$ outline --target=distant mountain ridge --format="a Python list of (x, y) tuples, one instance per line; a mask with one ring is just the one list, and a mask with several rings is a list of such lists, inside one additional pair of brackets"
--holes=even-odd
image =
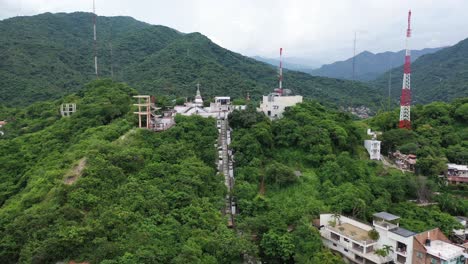
[[(321, 66), (323, 64), (322, 63), (308, 59), (304, 59), (295, 57), (284, 57), (283, 60), (283, 67), (290, 70), (294, 70), (298, 71), (307, 72), (317, 68)], [(251, 58), (271, 65), (277, 67), (279, 66), (279, 59), (270, 58), (259, 56), (252, 56)]]
[[(278, 83), (277, 70), (266, 64), (222, 48), (200, 33), (182, 33), (164, 26), (156, 26), (141, 22), (129, 17), (99, 17), (97, 19), (99, 78), (111, 78), (111, 65), (114, 72), (113, 80), (126, 82), (143, 93), (159, 96), (166, 95), (177, 97), (193, 96), (195, 92), (195, 85), (200, 82), (202, 95), (208, 98), (217, 95), (227, 95), (237, 98), (244, 98), (248, 91), (252, 97), (257, 99), (276, 88)], [(68, 14), (64, 13), (53, 14), (49, 13), (28, 17), (17, 17), (0, 21), (0, 100), (0, 104), (23, 106), (31, 102), (53, 99), (79, 90), (86, 83), (97, 78), (94, 74), (92, 18), (92, 13), (77, 12)], [(284, 75), (284, 87), (306, 97), (316, 99), (322, 102), (348, 105), (375, 105), (381, 100), (379, 95), (369, 96), (371, 89), (368, 85), (362, 83), (312, 76), (302, 72), (288, 71)], [(111, 43), (113, 55), (111, 64), (110, 48)]]
[[(411, 91), (413, 104), (424, 104), (436, 101), (451, 101), (457, 98), (464, 97), (468, 97), (468, 38), (453, 46), (442, 49), (434, 53), (422, 56), (412, 63), (411, 68)], [(403, 72), (403, 66), (391, 70), (391, 96), (394, 102), (398, 102), (401, 92)], [(378, 77), (371, 85), (381, 90), (381, 94), (387, 93), (388, 89), (388, 81), (390, 76), (390, 72), (386, 72)]]
[[(403, 65), (405, 54), (405, 49), (397, 52), (393, 52), (373, 53), (368, 51), (364, 51), (355, 56), (355, 80), (364, 81), (368, 81), (373, 80), (390, 69)], [(311, 75), (352, 80), (353, 78), (353, 58), (350, 58), (344, 61), (340, 61), (325, 65), (315, 70), (308, 71)], [(411, 50), (411, 59), (414, 61), (421, 56), (437, 52), (444, 48), (427, 48), (420, 50)]]

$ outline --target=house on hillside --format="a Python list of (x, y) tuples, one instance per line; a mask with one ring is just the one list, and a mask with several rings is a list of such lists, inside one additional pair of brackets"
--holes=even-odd
[(440, 229), (436, 228), (434, 229), (422, 232), (414, 236), (413, 264), (417, 264), (436, 263), (445, 264), (465, 264), (468, 254), (465, 253), (463, 247), (453, 244), (450, 241), (442, 232)]
[(414, 172), (415, 168), (415, 165), (417, 160), (417, 156), (413, 154), (404, 154), (399, 151), (397, 151), (391, 154), (393, 157), (395, 161), (395, 163), (401, 170), (405, 170)]
[(447, 175), (447, 181), (452, 184), (468, 183), (468, 166), (466, 165), (459, 165), (451, 163), (450, 163), (446, 165), (448, 167), (446, 175)]
[[(423, 232), (418, 234), (409, 230), (399, 227), (399, 221), (400, 217), (386, 212), (380, 212), (373, 215), (374, 219), (372, 225), (345, 216), (334, 214), (321, 214), (319, 223), (322, 240), (325, 246), (340, 253), (353, 263), (366, 264), (400, 263), (401, 264), (425, 263), (450, 264), (464, 264), (465, 258), (465, 254), (462, 247), (452, 244), (443, 234), (439, 229), (435, 229)], [(383, 251), (386, 254), (379, 254)]]
[[(0, 129), (5, 125), (8, 123), (5, 121), (0, 121)], [(4, 133), (1, 129), (0, 131), (0, 136), (3, 136), (4, 134)]]

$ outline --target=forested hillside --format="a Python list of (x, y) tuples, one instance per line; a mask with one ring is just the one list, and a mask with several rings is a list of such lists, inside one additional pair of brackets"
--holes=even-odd
[(253, 236), (259, 248), (261, 258), (269, 263), (281, 263), (291, 261), (298, 263), (340, 263), (333, 256), (323, 252), (319, 233), (311, 225), (312, 220), (318, 218), (320, 213), (329, 212), (339, 213), (357, 218), (363, 221), (371, 221), (373, 212), (387, 211), (401, 216), (401, 225), (418, 233), (438, 226), (448, 235), (457, 224), (448, 213), (467, 215), (468, 205), (447, 199), (442, 206), (419, 207), (407, 200), (418, 199), (418, 193), (424, 191), (431, 192), (439, 190), (435, 178), (420, 177), (382, 166), (379, 162), (368, 160), (368, 156), (363, 147), (365, 126), (360, 126), (347, 114), (326, 108), (315, 102), (307, 102), (291, 108), (281, 120), (271, 122), (253, 109), (245, 112), (235, 111), (230, 117), (230, 123), (234, 130), (232, 146), (235, 152), (236, 170), (236, 183), (234, 193), (238, 200), (239, 214), (237, 221), (239, 229)]
[[(435, 53), (422, 56), (411, 65), (411, 81), (412, 99), (413, 103), (421, 104), (425, 104), (436, 101), (451, 101), (457, 98), (468, 96), (468, 38), (453, 46), (443, 49)], [(392, 69), (392, 80), (391, 95), (394, 101), (398, 101), (401, 94), (403, 71), (403, 67)], [(373, 84), (383, 92), (388, 90), (389, 71), (381, 75)]]
[[(405, 54), (405, 49), (397, 52), (390, 52), (374, 53), (367, 51), (361, 52), (354, 57), (355, 69), (355, 80), (366, 81), (370, 81), (375, 79), (390, 69), (403, 65)], [(315, 76), (320, 76), (345, 79), (351, 80), (353, 77), (353, 58), (346, 59), (348, 60), (335, 62), (307, 72)], [(411, 51), (411, 60), (414, 61), (422, 55), (434, 53), (442, 48), (427, 48), (420, 50), (415, 50)]]
[[(221, 215), (226, 191), (222, 175), (217, 175), (214, 167), (216, 151), (213, 145), (218, 137), (214, 119), (177, 116), (177, 125), (166, 132), (158, 133), (134, 128), (136, 119), (132, 112), (132, 97), (137, 91), (123, 84), (101, 79), (89, 84), (78, 92), (55, 101), (39, 102), (22, 109), (0, 108), (0, 118), (10, 122), (4, 127), (5, 135), (0, 141), (0, 263), (52, 263), (71, 260), (99, 263), (240, 263), (246, 258), (254, 258), (273, 263), (341, 263), (341, 259), (323, 247), (318, 232), (311, 224), (323, 212), (337, 212), (367, 221), (375, 211), (388, 211), (402, 216), (401, 224), (416, 232), (439, 226), (447, 235), (458, 224), (448, 213), (466, 215), (468, 205), (454, 201), (453, 192), (437, 185), (437, 177), (421, 177), (386, 168), (374, 161), (369, 161), (362, 145), (364, 128), (349, 115), (323, 106), (316, 102), (305, 102), (287, 110), (283, 119), (272, 122), (251, 106), (247, 111), (235, 111), (229, 118), (233, 131), (232, 146), (234, 151), (236, 180), (234, 192), (239, 210), (235, 230), (227, 229), (227, 220)], [(419, 133), (418, 142), (425, 140), (440, 142), (443, 149), (465, 148), (466, 108), (467, 102), (463, 99), (451, 105), (437, 103), (415, 109), (415, 133)], [(443, 193), (436, 198), (440, 205), (420, 208), (407, 200), (417, 198), (421, 190)], [(58, 112), (59, 104), (76, 101), (78, 111), (70, 117), (62, 118)], [(370, 124), (380, 128), (384, 118), (392, 118), (390, 114), (377, 116)], [(453, 128), (449, 139), (430, 127)], [(432, 135), (442, 135), (440, 141)]]
[[(244, 98), (249, 91), (254, 100), (277, 86), (277, 74), (275, 69), (268, 65), (222, 48), (199, 33), (184, 34), (163, 26), (155, 26), (140, 22), (128, 17), (97, 17), (99, 72), (101, 77), (111, 77), (111, 65), (114, 72), (114, 80), (127, 82), (142, 93), (188, 97), (193, 96), (196, 83), (201, 82), (203, 95), (210, 97), (216, 95), (225, 95)], [(23, 105), (32, 102), (56, 98), (78, 90), (87, 82), (94, 79), (92, 17), (91, 13), (53, 14), (48, 13), (30, 17), (18, 17), (0, 21), (0, 103), (10, 105)], [(307, 97), (315, 98), (323, 102), (329, 102), (347, 105), (379, 105), (380, 96), (372, 92), (367, 85), (360, 83), (312, 76), (299, 72), (289, 71), (284, 74), (284, 86)], [(112, 46), (112, 66), (111, 63), (111, 44)]]
[[(447, 168), (447, 163), (468, 164), (468, 98), (458, 98), (451, 103), (437, 102), (426, 105), (419, 105), (412, 108), (411, 116), (412, 130), (404, 130), (396, 128), (399, 114), (397, 110), (390, 112), (380, 113), (368, 122), (373, 128), (384, 132), (381, 138), (382, 142), (382, 153), (385, 154), (391, 151), (399, 150), (403, 153), (407, 154), (412, 153), (417, 155), (416, 172), (419, 174), (430, 177), (439, 181), (437, 176), (442, 174)], [(454, 191), (461, 194), (467, 199), (461, 200), (448, 196), (437, 196), (433, 198), (438, 201), (442, 199), (441, 203), (445, 209), (455, 214), (466, 214), (468, 211), (468, 188), (459, 185)]]
[(227, 228), (226, 221), (221, 215), (225, 190), (222, 176), (216, 174), (214, 164), (216, 153), (213, 146), (217, 138), (215, 120), (198, 117), (177, 117), (177, 126), (164, 133), (156, 133), (135, 128), (135, 118), (131, 111), (132, 95), (137, 92), (125, 85), (106, 81), (92, 83), (75, 95), (71, 95), (63, 101), (73, 98), (79, 110), (69, 118), (60, 118), (58, 107), (62, 100), (34, 104), (22, 110), (13, 112), (3, 108), (0, 112), (0, 117), (15, 116), (5, 130), (7, 138), (0, 139), (0, 224), (0, 263), (54, 263), (67, 260), (86, 261), (93, 263), (239, 263), (244, 253), (256, 254), (250, 242)]

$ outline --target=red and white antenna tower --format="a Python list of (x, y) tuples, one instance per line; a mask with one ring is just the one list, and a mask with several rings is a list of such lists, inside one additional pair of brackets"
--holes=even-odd
[(94, 40), (94, 44), (93, 42), (94, 50), (94, 57), (95, 73), (97, 78), (99, 77), (98, 74), (98, 68), (97, 51), (97, 46), (96, 29), (96, 19), (95, 4), (95, 0), (93, 0), (93, 22)]
[(282, 48), (280, 48), (280, 55), (279, 72), (279, 86), (277, 90), (277, 91), (281, 96), (283, 93), (282, 82), (283, 78), (282, 63)]
[(399, 128), (411, 129), (410, 115), (411, 93), (410, 84), (411, 68), (411, 64), (409, 44), (409, 40), (411, 36), (411, 26), (410, 28), (411, 20), (411, 9), (408, 13), (408, 24), (406, 38), (406, 52), (405, 59), (403, 80), (402, 91), (400, 101), (400, 111)]

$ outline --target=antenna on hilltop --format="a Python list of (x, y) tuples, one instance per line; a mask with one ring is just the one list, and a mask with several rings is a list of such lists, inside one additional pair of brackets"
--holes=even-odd
[(112, 38), (112, 21), (110, 24), (110, 39), (109, 43), (110, 53), (110, 65), (111, 75), (111, 79), (114, 79), (113, 61), (113, 55)]
[(282, 66), (282, 48), (280, 48), (280, 56), (279, 73), (279, 92), (281, 95), (283, 91), (282, 86), (283, 75)]
[(354, 35), (354, 41), (353, 52), (352, 69), (352, 79), (354, 82), (355, 78), (355, 71), (356, 49), (357, 32), (355, 30)]
[(406, 50), (405, 59), (403, 80), (403, 84), (401, 96), (400, 101), (400, 111), (399, 128), (411, 129), (410, 115), (411, 101), (411, 91), (410, 84), (411, 68), (411, 64), (409, 44), (409, 40), (411, 36), (411, 9), (408, 13), (408, 24), (406, 36)]
[(95, 0), (93, 0), (93, 24), (94, 40), (93, 44), (94, 50), (94, 61), (96, 78), (99, 78), (98, 71), (98, 67), (97, 50), (97, 46), (96, 29), (96, 17), (95, 4)]

